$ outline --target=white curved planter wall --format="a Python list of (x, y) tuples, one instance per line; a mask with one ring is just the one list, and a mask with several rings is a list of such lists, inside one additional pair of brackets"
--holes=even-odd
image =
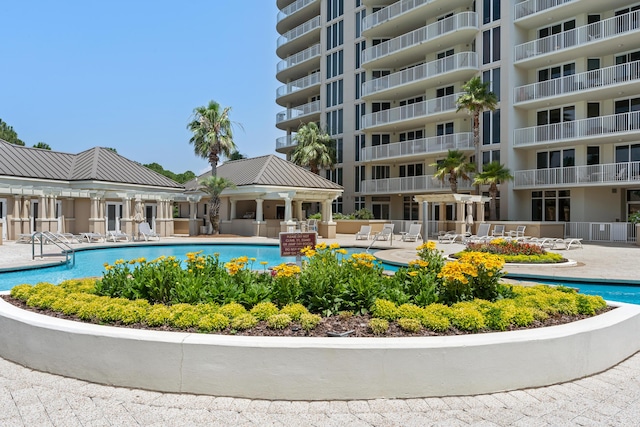
[(169, 392), (182, 392), (251, 398), (299, 400), (397, 398), (479, 394), (547, 385), (571, 380), (603, 371), (640, 350), (637, 332), (640, 328), (640, 306), (624, 304), (605, 314), (567, 325), (520, 331), (459, 336), (408, 338), (304, 338), (244, 337), (137, 330), (93, 325), (53, 318), (22, 310), (0, 299), (0, 356), (30, 368), (99, 383)]

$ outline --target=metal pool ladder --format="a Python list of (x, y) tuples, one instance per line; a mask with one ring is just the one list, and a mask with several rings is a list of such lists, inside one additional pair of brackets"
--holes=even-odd
[[(36, 256), (36, 243), (39, 243), (40, 252), (39, 257), (42, 258), (46, 256), (65, 256), (65, 263), (69, 269), (75, 267), (75, 249), (65, 242), (61, 241), (54, 233), (48, 231), (34, 232), (31, 239), (32, 251), (32, 261)], [(60, 254), (55, 253), (49, 254), (45, 254), (43, 250), (43, 245), (45, 242), (54, 244), (61, 250)]]

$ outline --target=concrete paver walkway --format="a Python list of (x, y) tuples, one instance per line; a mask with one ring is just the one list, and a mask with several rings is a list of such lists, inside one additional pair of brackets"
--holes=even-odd
[[(637, 425), (640, 418), (640, 352), (616, 366), (600, 374), (568, 383), (538, 388), (484, 395), (417, 399), (385, 399), (350, 401), (270, 401), (154, 392), (100, 385), (31, 370), (0, 358), (0, 426), (227, 426), (231, 425), (248, 426), (446, 426), (469, 425), (500, 426), (525, 425), (545, 426), (572, 425), (599, 425), (628, 426)], [(569, 277), (591, 277), (607, 279), (640, 280), (640, 267), (637, 261), (640, 248), (629, 245), (585, 245), (585, 249), (561, 251), (578, 262), (575, 267), (553, 267), (550, 274), (537, 268), (523, 267), (522, 274), (539, 274)], [(31, 246), (5, 242), (0, 248), (0, 268), (43, 262), (31, 261)], [(419, 244), (394, 241), (390, 255), (406, 261), (416, 255), (414, 249)], [(335, 240), (343, 246), (354, 244), (353, 236), (340, 236)], [(439, 245), (448, 253), (463, 248), (453, 245)], [(380, 249), (390, 249), (386, 241), (373, 245)], [(162, 239), (176, 242), (190, 239)]]

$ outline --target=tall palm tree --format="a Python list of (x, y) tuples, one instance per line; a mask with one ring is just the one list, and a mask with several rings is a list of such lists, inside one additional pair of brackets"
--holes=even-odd
[(490, 215), (489, 219), (493, 221), (497, 220), (497, 209), (496, 204), (498, 189), (497, 185), (506, 181), (513, 180), (514, 177), (511, 175), (510, 170), (498, 162), (492, 162), (483, 166), (483, 171), (474, 176), (474, 185), (489, 185), (489, 194), (491, 198), (490, 203), (489, 215)]
[(220, 196), (223, 191), (228, 188), (235, 188), (235, 184), (231, 181), (225, 178), (216, 176), (211, 176), (206, 179), (200, 181), (200, 189), (210, 195), (209, 206), (209, 218), (212, 225), (212, 234), (219, 234), (219, 214), (221, 201)]
[(463, 93), (456, 101), (457, 107), (457, 112), (464, 109), (472, 116), (473, 124), (473, 131), (475, 151), (475, 157), (476, 169), (480, 171), (480, 136), (479, 132), (480, 126), (480, 114), (486, 110), (494, 111), (497, 107), (498, 100), (496, 95), (489, 90), (489, 83), (483, 83), (478, 75), (469, 80), (462, 87)]
[(327, 133), (319, 128), (319, 127), (314, 121), (300, 126), (294, 138), (297, 143), (297, 145), (291, 156), (291, 161), (299, 166), (308, 167), (312, 173), (319, 174), (320, 168), (331, 168), (336, 162), (335, 155), (335, 143)]
[(468, 180), (471, 178), (466, 174), (475, 170), (475, 165), (468, 162), (464, 153), (458, 150), (449, 150), (446, 158), (439, 162), (434, 163), (429, 166), (436, 167), (436, 172), (434, 176), (439, 179), (444, 183), (447, 177), (453, 194), (458, 192), (458, 177)]
[(196, 155), (202, 158), (208, 159), (212, 169), (212, 176), (217, 176), (217, 167), (220, 153), (228, 157), (238, 149), (233, 141), (232, 122), (229, 117), (231, 107), (222, 108), (216, 101), (210, 101), (208, 105), (195, 108), (193, 114), (193, 120), (186, 126), (193, 134), (189, 141), (189, 143), (194, 145), (194, 150)]

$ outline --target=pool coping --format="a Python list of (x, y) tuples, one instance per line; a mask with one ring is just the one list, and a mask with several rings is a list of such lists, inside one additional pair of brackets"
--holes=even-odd
[(604, 371), (640, 350), (640, 341), (635, 338), (640, 325), (640, 305), (612, 303), (616, 308), (600, 315), (568, 324), (535, 329), (457, 336), (390, 338), (352, 338), (252, 337), (140, 330), (90, 324), (55, 318), (20, 309), (0, 299), (0, 356), (33, 369), (103, 384), (179, 393), (190, 393), (272, 400), (332, 400), (473, 395), (549, 385), (577, 379)]

